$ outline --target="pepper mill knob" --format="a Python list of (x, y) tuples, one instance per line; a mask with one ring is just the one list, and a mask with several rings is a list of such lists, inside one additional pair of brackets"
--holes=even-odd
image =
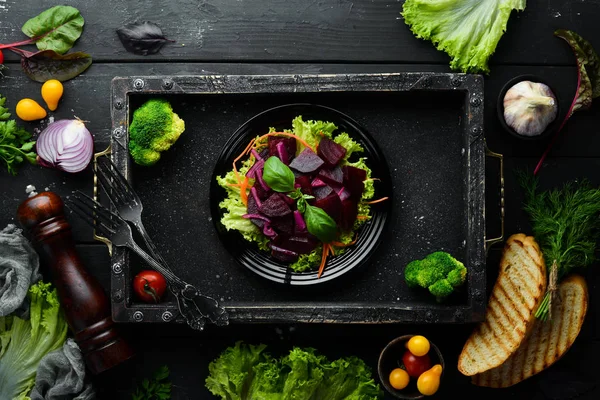
[(56, 194), (51, 192), (43, 192), (22, 202), (17, 211), (17, 217), (22, 227), (29, 233), (31, 240), (39, 255), (43, 266), (49, 269), (69, 326), (84, 356), (87, 366), (93, 374), (98, 374), (115, 366), (132, 357), (134, 353), (130, 346), (120, 335), (110, 315), (110, 304), (102, 287), (96, 279), (88, 273), (77, 253), (71, 232), (71, 227), (65, 217), (63, 200)]

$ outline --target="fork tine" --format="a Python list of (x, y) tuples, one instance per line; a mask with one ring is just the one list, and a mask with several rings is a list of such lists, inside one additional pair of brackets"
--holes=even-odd
[(106, 193), (110, 200), (113, 205), (118, 208), (118, 207), (127, 203), (127, 200), (121, 192), (121, 191), (113, 187), (109, 179), (105, 175), (103, 171), (99, 171), (97, 175), (98, 178), (102, 187)]
[(125, 196), (125, 192), (127, 191), (127, 187), (123, 185), (123, 183), (119, 176), (115, 176), (114, 172), (111, 169), (111, 167), (102, 162), (98, 163), (99, 168), (99, 172), (98, 176), (104, 178), (104, 183), (106, 183), (108, 187), (112, 188), (116, 195), (117, 195), (121, 198), (118, 199), (124, 203), (127, 203), (128, 200)]
[(117, 183), (122, 189), (124, 191), (130, 192), (131, 195), (135, 196), (133, 189), (127, 180), (118, 170), (115, 164), (108, 157), (104, 157), (106, 164), (102, 165), (108, 173), (113, 177), (113, 181)]
[(118, 221), (119, 217), (107, 209), (102, 205), (90, 197), (79, 191), (75, 191), (73, 197), (78, 200), (80, 205), (84, 207), (81, 208), (87, 208), (88, 213), (95, 213), (97, 217), (96, 219), (104, 223), (108, 226), (114, 227)]
[(99, 220), (95, 220), (91, 214), (84, 210), (81, 204), (70, 199), (67, 199), (66, 203), (69, 209), (79, 216), (82, 219), (91, 226), (95, 228), (98, 232), (106, 236), (108, 232), (108, 234), (114, 234), (116, 231)]

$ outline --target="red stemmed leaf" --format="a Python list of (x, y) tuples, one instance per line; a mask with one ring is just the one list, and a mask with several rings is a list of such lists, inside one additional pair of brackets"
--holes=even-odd
[(92, 64), (92, 58), (89, 54), (81, 52), (76, 52), (63, 55), (59, 54), (52, 50), (46, 50), (33, 53), (19, 49), (11, 48), (11, 50), (17, 53), (21, 56), (21, 64), (23, 70), (29, 78), (35, 81), (43, 83), (50, 79), (55, 79), (61, 81), (66, 81), (77, 76), (86, 70)]
[(568, 111), (565, 117), (538, 163), (534, 171), (534, 176), (538, 173), (546, 157), (550, 151), (558, 136), (567, 121), (576, 111), (590, 109), (593, 98), (600, 96), (600, 59), (591, 44), (573, 31), (563, 30), (561, 29), (554, 32), (555, 36), (564, 39), (571, 47), (576, 58), (578, 69), (578, 77), (576, 94)]

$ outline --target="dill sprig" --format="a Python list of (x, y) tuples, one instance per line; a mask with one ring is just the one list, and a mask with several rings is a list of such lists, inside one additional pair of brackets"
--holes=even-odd
[(521, 185), (525, 191), (525, 199), (524, 208), (530, 217), (534, 236), (541, 248), (550, 277), (550, 280), (546, 294), (535, 314), (536, 318), (546, 320), (550, 314), (552, 300), (557, 288), (557, 282), (575, 268), (589, 266), (595, 259), (595, 252), (597, 241), (600, 236), (600, 189), (593, 187), (587, 180), (577, 181), (567, 183), (561, 188), (548, 191), (538, 191), (539, 181), (534, 175), (519, 172), (518, 177)]

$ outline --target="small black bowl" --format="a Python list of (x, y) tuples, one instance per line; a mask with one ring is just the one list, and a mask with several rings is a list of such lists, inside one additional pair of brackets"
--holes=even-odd
[[(389, 383), (389, 375), (395, 368), (399, 368), (402, 363), (402, 357), (407, 350), (405, 346), (407, 341), (415, 335), (410, 334), (398, 337), (387, 344), (380, 354), (378, 362), (378, 372), (379, 378), (383, 386), (394, 398), (410, 400), (424, 398), (425, 396), (418, 391), (416, 383), (418, 379), (412, 377), (407, 387), (400, 390), (393, 388)], [(443, 379), (445, 369), (445, 365), (443, 357), (440, 351), (436, 345), (430, 341), (430, 348), (429, 355), (431, 362), (431, 367), (439, 363), (442, 367), (442, 374), (440, 379)]]
[[(560, 111), (560, 103), (555, 90), (545, 81), (534, 75), (519, 75), (506, 83), (500, 92), (497, 104), (497, 112), (500, 123), (505, 130), (512, 135), (520, 139), (527, 140), (537, 140), (545, 138), (555, 132), (558, 127), (561, 115)], [(508, 90), (521, 81), (528, 81), (545, 84), (550, 88), (556, 99), (557, 109), (557, 113), (556, 117), (546, 128), (541, 134), (533, 136), (525, 136), (518, 133), (507, 124), (504, 118), (504, 98)]]

